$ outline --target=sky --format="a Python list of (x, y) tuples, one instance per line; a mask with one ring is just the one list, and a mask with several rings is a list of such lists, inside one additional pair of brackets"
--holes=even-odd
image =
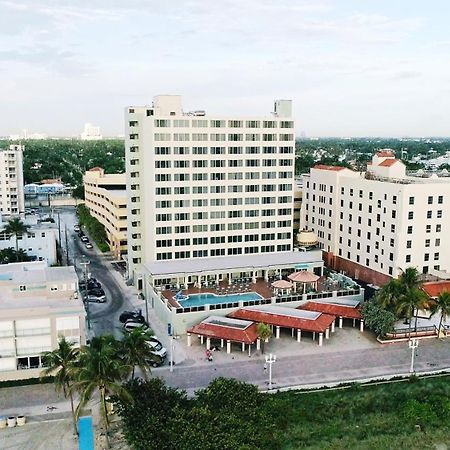
[(123, 135), (125, 106), (151, 104), (154, 94), (178, 94), (183, 96), (184, 111), (205, 109), (209, 115), (266, 115), (272, 111), (274, 98), (292, 99), (297, 133), (307, 136), (449, 136), (450, 114), (450, 2), (443, 0), (232, 0), (0, 0), (0, 135), (15, 134), (26, 128), (29, 132), (59, 136), (80, 134), (86, 121), (100, 126), (104, 136)]

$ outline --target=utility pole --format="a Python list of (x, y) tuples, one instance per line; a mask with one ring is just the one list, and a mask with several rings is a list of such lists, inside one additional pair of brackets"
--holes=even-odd
[(90, 319), (89, 302), (87, 298), (87, 294), (88, 288), (87, 283), (88, 285), (87, 267), (90, 263), (90, 260), (80, 261), (80, 265), (83, 266), (83, 276), (85, 283), (85, 287), (84, 292), (85, 290), (85, 295), (83, 299), (83, 301), (85, 305), (87, 315), (87, 319), (88, 329), (90, 330), (91, 328)]
[(265, 362), (266, 362), (265, 366), (266, 368), (268, 364), (269, 372), (269, 376), (268, 389), (271, 390), (272, 388), (272, 366), (276, 361), (276, 355), (272, 355), (272, 353), (270, 353), (268, 357), (267, 355), (265, 358)]
[(65, 238), (66, 252), (67, 266), (69, 266), (69, 249), (68, 245), (67, 228), (67, 224), (65, 224)]
[(174, 338), (174, 334), (172, 331), (171, 340), (170, 358), (170, 372), (173, 372), (174, 358), (174, 351), (175, 345)]

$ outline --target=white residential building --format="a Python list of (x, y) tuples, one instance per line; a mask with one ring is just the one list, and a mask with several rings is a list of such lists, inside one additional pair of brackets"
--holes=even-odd
[(100, 140), (103, 138), (101, 134), (100, 127), (92, 125), (91, 123), (86, 123), (84, 127), (84, 130), (81, 134), (81, 140)]
[(0, 380), (32, 378), (40, 375), (42, 369), (41, 352), (53, 350), (57, 347), (59, 337), (64, 336), (78, 346), (85, 344), (85, 310), (77, 289), (77, 278), (74, 267), (47, 267), (45, 262), (32, 262), (0, 265)]
[(24, 212), (24, 192), (23, 188), (24, 184), (23, 175), (23, 155), (24, 145), (9, 145), (9, 149), (0, 149), (0, 214), (7, 216), (12, 215), (18, 215)]
[(204, 111), (182, 112), (181, 96), (171, 95), (155, 96), (152, 106), (131, 106), (126, 109), (126, 162), (128, 205), (128, 249), (130, 274), (136, 282), (141, 277), (143, 264), (160, 261), (256, 254), (266, 254), (269, 259), (271, 253), (292, 251), (295, 138), (290, 100), (277, 100), (273, 114), (263, 117), (208, 116)]
[(366, 172), (357, 172), (341, 167), (318, 165), (311, 169), (310, 174), (304, 176), (302, 216), (302, 227), (312, 230), (317, 234), (319, 242), (325, 253), (325, 260), (333, 268), (344, 271), (352, 277), (376, 284), (383, 284), (392, 277), (397, 277), (402, 269), (415, 265), (421, 273), (450, 270), (450, 180), (448, 176), (433, 175), (428, 177), (406, 175), (405, 165), (395, 158), (391, 151), (381, 151), (376, 154), (368, 165)]
[[(49, 267), (57, 263), (57, 250), (58, 230), (56, 225), (46, 222), (38, 222), (36, 216), (26, 216), (24, 222), (28, 227), (28, 232), (18, 237), (18, 248), (23, 250), (30, 256), (39, 261), (45, 261)], [(16, 237), (7, 234), (2, 231), (7, 224), (7, 221), (3, 221), (0, 214), (0, 250), (11, 247), (16, 249)]]

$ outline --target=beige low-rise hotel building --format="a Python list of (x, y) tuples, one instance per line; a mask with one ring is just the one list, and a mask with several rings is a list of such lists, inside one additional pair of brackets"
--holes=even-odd
[(126, 185), (126, 178), (125, 174), (105, 174), (103, 169), (99, 167), (94, 167), (85, 173), (84, 178), (85, 200), (85, 205), (89, 210), (92, 216), (96, 218), (105, 228), (110, 249), (116, 258), (120, 259), (122, 255), (127, 254), (127, 221), (126, 206), (127, 202)]

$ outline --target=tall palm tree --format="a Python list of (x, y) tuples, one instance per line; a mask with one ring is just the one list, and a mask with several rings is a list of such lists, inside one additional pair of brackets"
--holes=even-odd
[(377, 294), (377, 300), (380, 305), (385, 309), (391, 310), (395, 310), (398, 299), (401, 295), (402, 290), (402, 286), (398, 279), (393, 279), (383, 286)]
[(75, 372), (75, 367), (78, 360), (79, 353), (79, 349), (75, 348), (74, 344), (66, 340), (65, 337), (61, 337), (55, 350), (42, 353), (42, 360), (44, 365), (46, 366), (41, 373), (41, 377), (46, 376), (53, 375), (56, 390), (60, 392), (62, 390), (65, 398), (69, 397), (70, 399), (74, 431), (77, 435), (77, 429), (76, 416), (74, 406), (73, 393), (71, 387), (72, 386)]
[(261, 341), (261, 351), (263, 355), (264, 353), (264, 347), (265, 341), (269, 339), (272, 335), (272, 331), (270, 326), (266, 323), (260, 322), (257, 326), (257, 334), (259, 338)]
[(90, 345), (82, 348), (80, 354), (79, 363), (72, 388), (76, 390), (80, 393), (80, 402), (76, 410), (77, 418), (81, 410), (89, 401), (92, 397), (95, 391), (98, 391), (100, 396), (100, 412), (103, 419), (106, 431), (108, 431), (109, 423), (107, 411), (106, 399), (109, 394), (114, 394), (124, 399), (131, 400), (130, 396), (126, 389), (121, 385), (121, 381), (125, 380), (130, 371), (130, 366), (124, 363), (119, 355), (120, 344), (112, 335), (102, 335), (91, 339)]
[(136, 366), (142, 371), (145, 380), (147, 376), (151, 371), (149, 361), (153, 360), (154, 356), (151, 348), (148, 344), (148, 340), (152, 337), (153, 333), (150, 329), (145, 330), (139, 327), (140, 328), (134, 328), (130, 333), (126, 330), (122, 330), (123, 337), (120, 343), (120, 355), (123, 363), (131, 368), (131, 376), (134, 380)]
[(24, 224), (19, 218), (11, 218), (6, 225), (2, 231), (10, 236), (14, 235), (15, 236), (16, 252), (18, 252), (18, 237), (21, 236), (28, 231), (29, 226)]
[[(409, 326), (409, 338), (411, 338), (412, 322), (412, 318), (415, 312), (424, 307), (428, 300), (428, 298), (422, 290), (418, 288), (410, 288), (399, 297), (396, 308), (398, 314), (404, 315), (408, 318)], [(417, 315), (416, 313), (415, 328), (417, 330)]]
[(422, 282), (418, 270), (414, 267), (409, 267), (404, 270), (402, 270), (400, 275), (398, 279), (400, 285), (407, 289), (417, 288), (421, 288)]
[(432, 316), (438, 312), (441, 314), (439, 323), (438, 332), (438, 336), (440, 336), (441, 328), (442, 328), (442, 324), (450, 315), (450, 292), (445, 290), (440, 293), (436, 299), (432, 304), (430, 310), (431, 308)]

